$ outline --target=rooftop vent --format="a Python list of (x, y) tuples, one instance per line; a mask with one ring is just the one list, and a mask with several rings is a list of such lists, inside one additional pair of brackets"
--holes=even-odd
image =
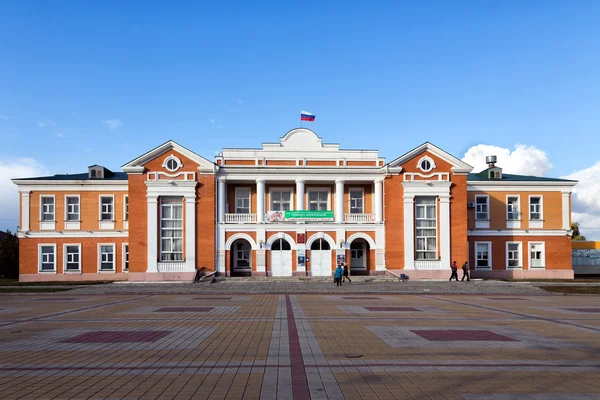
[(495, 155), (491, 155), (486, 157), (486, 163), (487, 163), (489, 168), (494, 168), (497, 161), (497, 157)]

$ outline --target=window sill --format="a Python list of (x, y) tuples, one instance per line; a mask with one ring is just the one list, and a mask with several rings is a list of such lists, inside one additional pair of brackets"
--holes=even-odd
[(67, 270), (62, 272), (65, 274), (80, 274), (83, 272), (80, 270)]
[(521, 266), (517, 266), (513, 267), (511, 266), (507, 266), (506, 269), (523, 269), (523, 267)]
[(99, 270), (98, 273), (101, 274), (114, 274), (117, 272), (114, 270)]
[(38, 271), (39, 274), (56, 274), (56, 270), (51, 271), (47, 270), (45, 271)]

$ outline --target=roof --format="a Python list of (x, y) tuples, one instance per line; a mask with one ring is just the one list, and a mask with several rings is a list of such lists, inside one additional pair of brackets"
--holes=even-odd
[(452, 171), (456, 173), (467, 173), (472, 171), (473, 167), (429, 142), (425, 142), (389, 163), (389, 167), (399, 167), (406, 162), (416, 157), (422, 153), (428, 151), (452, 165)]
[(128, 178), (127, 174), (123, 172), (111, 172), (111, 174), (106, 174), (105, 178), (96, 178), (90, 179), (88, 171), (87, 173), (70, 174), (59, 174), (51, 176), (37, 177), (26, 178), (18, 179), (14, 179), (21, 181), (65, 181), (80, 180), (103, 181), (116, 181), (127, 180)]
[(467, 179), (469, 182), (472, 181), (485, 182), (483, 181), (496, 182), (500, 182), (504, 181), (509, 182), (525, 182), (529, 181), (534, 182), (556, 182), (575, 183), (578, 181), (556, 178), (543, 177), (524, 175), (519, 175), (502, 173), (502, 179), (495, 179), (489, 178), (489, 174), (486, 173), (491, 169), (489, 168), (477, 173), (469, 173)]

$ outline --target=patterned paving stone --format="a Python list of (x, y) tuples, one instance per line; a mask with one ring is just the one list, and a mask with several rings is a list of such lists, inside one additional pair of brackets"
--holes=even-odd
[(422, 311), (418, 309), (413, 307), (380, 307), (371, 306), (367, 307), (363, 307), (368, 311), (383, 312), (420, 312)]
[(515, 339), (492, 332), (488, 330), (477, 330), (469, 329), (459, 330), (437, 329), (418, 330), (414, 329), (410, 331), (430, 341), (466, 341), (464, 340), (473, 341), (517, 341)]
[(595, 308), (589, 307), (591, 308), (563, 308), (561, 309), (566, 310), (573, 311), (583, 313), (600, 313), (600, 307), (596, 308)]
[(172, 332), (168, 331), (99, 331), (97, 332), (90, 332), (82, 334), (72, 338), (61, 341), (61, 343), (134, 343), (155, 342), (168, 335)]
[(154, 310), (154, 312), (208, 312), (212, 311), (215, 307), (165, 307)]

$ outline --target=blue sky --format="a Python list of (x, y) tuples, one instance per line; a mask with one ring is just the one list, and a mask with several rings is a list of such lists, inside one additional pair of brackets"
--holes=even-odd
[(222, 147), (258, 147), (262, 141), (273, 141), (298, 124), (301, 108), (317, 115), (310, 127), (328, 142), (338, 142), (345, 148), (377, 148), (389, 161), (427, 140), (461, 158), (470, 147), (483, 143), (513, 150), (516, 144), (532, 145), (545, 152), (552, 166), (547, 175), (563, 176), (592, 167), (598, 159), (600, 112), (600, 23), (600, 2), (594, 1), (531, 1), (375, 2), (201, 2), (197, 5), (171, 2), (4, 2), (0, 16), (0, 160), (5, 166), (27, 156), (51, 173), (81, 172), (95, 162), (113, 169), (171, 138), (210, 159)]

